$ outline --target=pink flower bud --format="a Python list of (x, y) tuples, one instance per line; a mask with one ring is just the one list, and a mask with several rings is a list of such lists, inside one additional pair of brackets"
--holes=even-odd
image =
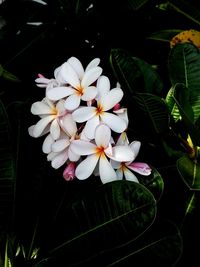
[(114, 106), (113, 111), (116, 111), (120, 109), (120, 104), (118, 103)]
[(38, 74), (39, 79), (40, 78), (44, 78), (44, 75), (43, 75), (39, 73)]
[(70, 181), (74, 179), (75, 175), (76, 163), (74, 162), (70, 162), (65, 169), (63, 173), (63, 177), (66, 181)]

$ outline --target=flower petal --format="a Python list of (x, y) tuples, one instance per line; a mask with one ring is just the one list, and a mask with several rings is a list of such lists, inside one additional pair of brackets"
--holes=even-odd
[(79, 123), (84, 122), (90, 119), (94, 116), (95, 116), (96, 112), (96, 108), (94, 107), (81, 107), (79, 108), (72, 113), (72, 116), (75, 121)]
[(96, 156), (96, 154), (94, 154), (89, 156), (81, 162), (77, 167), (75, 173), (76, 177), (80, 180), (83, 180), (88, 178), (93, 172), (95, 168), (98, 161), (99, 157)]
[(97, 126), (95, 132), (95, 141), (98, 147), (102, 147), (107, 148), (111, 138), (111, 132), (110, 128), (106, 125), (105, 124), (101, 124)]
[(86, 72), (85, 73), (83, 78), (81, 82), (81, 86), (85, 88), (92, 84), (93, 83), (98, 79), (102, 72), (102, 68), (97, 66), (98, 67), (95, 67), (91, 69), (90, 69)]
[(67, 161), (68, 157), (68, 152), (66, 148), (65, 150), (64, 150), (60, 153), (57, 154), (52, 160), (51, 165), (54, 169), (58, 169), (59, 168)]
[(102, 75), (102, 77), (101, 75), (97, 81), (98, 96), (100, 97), (106, 94), (110, 91), (110, 81), (107, 76)]
[(122, 180), (123, 178), (123, 173), (121, 169), (117, 169), (116, 172), (118, 180)]
[(133, 160), (134, 156), (134, 154), (132, 150), (131, 150), (129, 146), (114, 146), (112, 150), (113, 154), (112, 155), (108, 154), (106, 155), (110, 158), (116, 161), (123, 162), (125, 162)]
[(115, 180), (117, 180), (117, 176), (116, 173), (112, 167), (110, 163), (105, 156), (101, 156), (100, 158), (99, 165), (99, 170), (100, 178), (103, 184), (114, 181)]
[(121, 133), (126, 130), (127, 126), (125, 121), (116, 115), (111, 113), (105, 112), (99, 116), (101, 117), (101, 118), (103, 122), (109, 126), (114, 132)]
[(65, 132), (70, 136), (71, 136), (75, 135), (77, 131), (77, 127), (76, 123), (73, 119), (71, 114), (68, 113), (68, 114), (60, 118), (59, 123), (60, 121), (60, 125), (64, 132)]
[(146, 176), (150, 175), (152, 170), (148, 164), (140, 162), (134, 162), (126, 166), (130, 169), (142, 175)]
[(51, 100), (56, 101), (66, 97), (74, 93), (74, 89), (73, 89), (70, 87), (66, 87), (62, 86), (64, 87), (55, 87), (51, 89), (50, 88), (47, 92), (47, 97)]
[(75, 154), (71, 149), (69, 145), (68, 152), (69, 160), (75, 162), (79, 160), (80, 159), (80, 155)]
[(93, 117), (87, 121), (84, 128), (84, 132), (87, 138), (88, 137), (90, 139), (94, 139), (95, 134), (95, 130), (96, 128), (99, 124), (99, 116), (95, 116)]
[(124, 173), (125, 179), (129, 181), (133, 181), (139, 183), (138, 179), (137, 178), (131, 171), (126, 168), (124, 168)]
[(93, 154), (95, 153), (96, 145), (94, 145), (94, 144), (87, 141), (79, 140), (75, 140), (71, 142), (70, 148), (72, 151), (73, 152), (77, 154), (78, 155), (88, 155)]
[(48, 134), (44, 140), (42, 147), (42, 151), (47, 154), (48, 154), (52, 151), (51, 147), (54, 142), (54, 140), (52, 136), (50, 135), (52, 134)]
[(80, 87), (80, 82), (79, 77), (74, 68), (67, 62), (65, 62), (62, 66), (60, 71), (61, 75), (65, 80), (68, 83), (75, 88)]
[(139, 152), (141, 146), (141, 142), (139, 141), (134, 141), (132, 142), (131, 142), (129, 146), (130, 146), (130, 147), (134, 153), (135, 154), (135, 158), (136, 158)]
[(31, 107), (31, 113), (35, 115), (47, 114), (51, 114), (52, 110), (51, 107), (50, 107), (46, 104), (43, 102), (38, 102), (40, 101), (33, 103)]
[(75, 94), (70, 95), (66, 100), (65, 103), (65, 108), (69, 110), (74, 110), (79, 107), (80, 103), (80, 99), (81, 100), (79, 95)]
[(77, 74), (80, 80), (81, 78), (82, 80), (82, 78), (84, 74), (84, 70), (81, 62), (75, 57), (70, 57), (67, 61), (75, 71)]
[(57, 120), (58, 119), (54, 119), (51, 124), (50, 128), (50, 132), (52, 136), (54, 139), (55, 140), (59, 138), (60, 134), (60, 127)]
[(55, 152), (60, 152), (62, 151), (69, 146), (70, 142), (69, 139), (65, 138), (67, 139), (60, 139), (53, 143), (52, 146), (52, 151)]
[(52, 115), (48, 116), (47, 116), (41, 119), (36, 123), (34, 128), (33, 131), (33, 135), (34, 137), (38, 137), (42, 135), (43, 132), (48, 125), (53, 119), (54, 121), (54, 116)]
[(84, 93), (81, 98), (82, 100), (87, 101), (93, 100), (96, 96), (97, 94), (97, 88), (94, 86), (88, 86), (90, 87), (86, 87), (84, 91)]
[(115, 88), (111, 90), (106, 94), (101, 97), (100, 101), (102, 104), (105, 112), (106, 111), (112, 109), (116, 104), (120, 102), (123, 96), (123, 92), (122, 89), (118, 88)]
[(87, 66), (85, 70), (85, 72), (86, 72), (91, 69), (98, 66), (100, 62), (100, 59), (98, 58), (96, 58), (92, 60)]

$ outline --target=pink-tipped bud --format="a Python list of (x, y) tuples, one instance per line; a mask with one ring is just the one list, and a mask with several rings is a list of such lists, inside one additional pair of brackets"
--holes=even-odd
[(45, 78), (44, 75), (43, 75), (39, 73), (38, 74), (38, 78)]
[(116, 111), (120, 109), (120, 104), (118, 103), (114, 106), (113, 111)]
[(74, 179), (75, 175), (76, 163), (74, 162), (70, 162), (65, 169), (63, 173), (63, 177), (66, 181), (70, 181)]

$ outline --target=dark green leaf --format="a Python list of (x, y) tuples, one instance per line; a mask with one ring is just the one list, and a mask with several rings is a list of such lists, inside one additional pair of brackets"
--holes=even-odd
[(137, 10), (141, 8), (145, 3), (149, 1), (150, 0), (128, 0), (130, 6), (133, 10)]
[(20, 81), (18, 77), (17, 77), (11, 73), (4, 69), (2, 65), (0, 65), (0, 77), (1, 77), (6, 80), (13, 82), (18, 82)]
[(186, 88), (188, 88), (188, 97), (194, 113), (194, 121), (196, 121), (200, 115), (200, 78), (200, 54), (199, 49), (193, 45), (188, 43), (182, 43), (176, 45), (171, 51), (169, 58), (169, 73), (172, 84), (174, 86), (181, 83), (185, 85)]
[(152, 33), (151, 35), (146, 38), (148, 39), (155, 40), (159, 41), (170, 42), (171, 39), (176, 35), (182, 31), (184, 30), (178, 29), (166, 29), (168, 30), (163, 30)]
[(165, 102), (160, 97), (150, 94), (146, 94), (142, 93), (144, 94), (138, 94), (134, 96), (135, 104), (138, 108), (139, 113), (141, 117), (140, 118), (142, 122), (145, 122), (145, 126), (143, 123), (144, 128), (148, 125), (151, 130), (151, 132), (158, 134), (168, 130), (169, 124), (169, 115)]
[(153, 68), (147, 63), (141, 59), (132, 56), (127, 52), (121, 49), (112, 49), (110, 57), (111, 66), (119, 82), (124, 89), (127, 88), (131, 94), (134, 94), (140, 92), (159, 94), (162, 92), (163, 85), (161, 80), (159, 76)]
[(183, 180), (188, 187), (193, 190), (199, 190), (200, 188), (200, 164), (191, 159), (186, 155), (177, 160), (177, 167), (180, 174)]
[[(73, 262), (77, 262), (122, 245), (135, 239), (150, 227), (155, 218), (156, 208), (156, 202), (151, 192), (142, 185), (137, 183), (126, 181), (117, 181), (100, 186), (99, 189), (89, 194), (85, 198), (74, 203), (71, 209), (66, 213), (66, 217), (59, 218), (60, 224), (56, 226), (56, 239), (58, 243), (57, 247), (53, 248), (50, 253), (56, 256), (56, 261), (65, 259), (65, 261)], [(80, 253), (74, 254), (74, 249)]]

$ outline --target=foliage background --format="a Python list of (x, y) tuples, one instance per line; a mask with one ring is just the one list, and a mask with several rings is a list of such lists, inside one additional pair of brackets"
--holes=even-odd
[[(99, 57), (105, 75), (110, 77), (113, 88), (117, 82), (110, 64), (110, 54), (112, 49), (124, 49), (134, 56), (142, 59), (152, 65), (156, 66), (164, 84), (163, 98), (166, 94), (170, 85), (167, 67), (169, 51), (169, 41), (153, 40), (150, 36), (155, 32), (168, 29), (183, 30), (192, 28), (198, 30), (200, 26), (199, 5), (198, 1), (189, 1), (196, 12), (191, 14), (185, 1), (179, 1), (182, 12), (178, 12), (170, 3), (177, 5), (177, 1), (139, 1), (126, 0), (122, 1), (88, 0), (83, 1), (73, 0), (46, 0), (47, 6), (33, 1), (14, 0), (4, 0), (0, 6), (0, 63), (3, 69), (0, 73), (0, 96), (8, 117), (9, 125), (7, 137), (11, 154), (9, 172), (10, 177), (14, 177), (9, 185), (14, 189), (15, 194), (7, 196), (7, 200), (2, 209), (1, 236), (2, 245), (8, 232), (10, 237), (17, 237), (25, 246), (29, 247), (35, 230), (38, 229), (34, 242), (42, 243), (55, 234), (51, 232), (51, 224), (57, 220), (60, 211), (67, 202), (69, 207), (73, 200), (86, 195), (100, 185), (100, 181), (94, 177), (83, 182), (76, 180), (67, 183), (62, 177), (62, 170), (53, 170), (41, 150), (42, 139), (33, 139), (28, 134), (27, 128), (36, 122), (36, 118), (30, 113), (30, 107), (32, 103), (43, 98), (44, 94), (43, 89), (37, 88), (34, 81), (39, 72), (49, 78), (53, 77), (53, 70), (72, 56), (78, 57), (84, 66), (95, 57)], [(178, 174), (173, 160), (165, 154), (162, 148), (152, 148), (146, 133), (142, 137), (134, 127), (128, 134), (130, 140), (139, 139), (143, 142), (140, 156), (142, 161), (150, 163), (161, 173), (164, 183), (164, 190), (158, 205), (157, 220), (165, 220), (170, 221), (175, 225), (182, 226), (181, 231), (183, 239), (183, 254), (175, 266), (183, 266), (186, 260), (193, 264), (198, 260), (198, 244), (200, 237), (199, 227), (200, 221), (199, 198), (195, 199), (195, 209), (190, 208), (190, 213), (184, 216), (188, 206), (188, 196), (190, 192)], [(139, 118), (140, 114), (133, 110), (125, 93), (124, 100), (129, 105), (129, 118)], [(42, 22), (39, 26), (28, 24), (31, 22)], [(193, 19), (190, 17), (198, 17), (199, 22)], [(0, 193), (5, 189), (2, 185)], [(0, 252), (3, 259), (4, 252)], [(192, 15), (187, 17), (187, 12)]]

